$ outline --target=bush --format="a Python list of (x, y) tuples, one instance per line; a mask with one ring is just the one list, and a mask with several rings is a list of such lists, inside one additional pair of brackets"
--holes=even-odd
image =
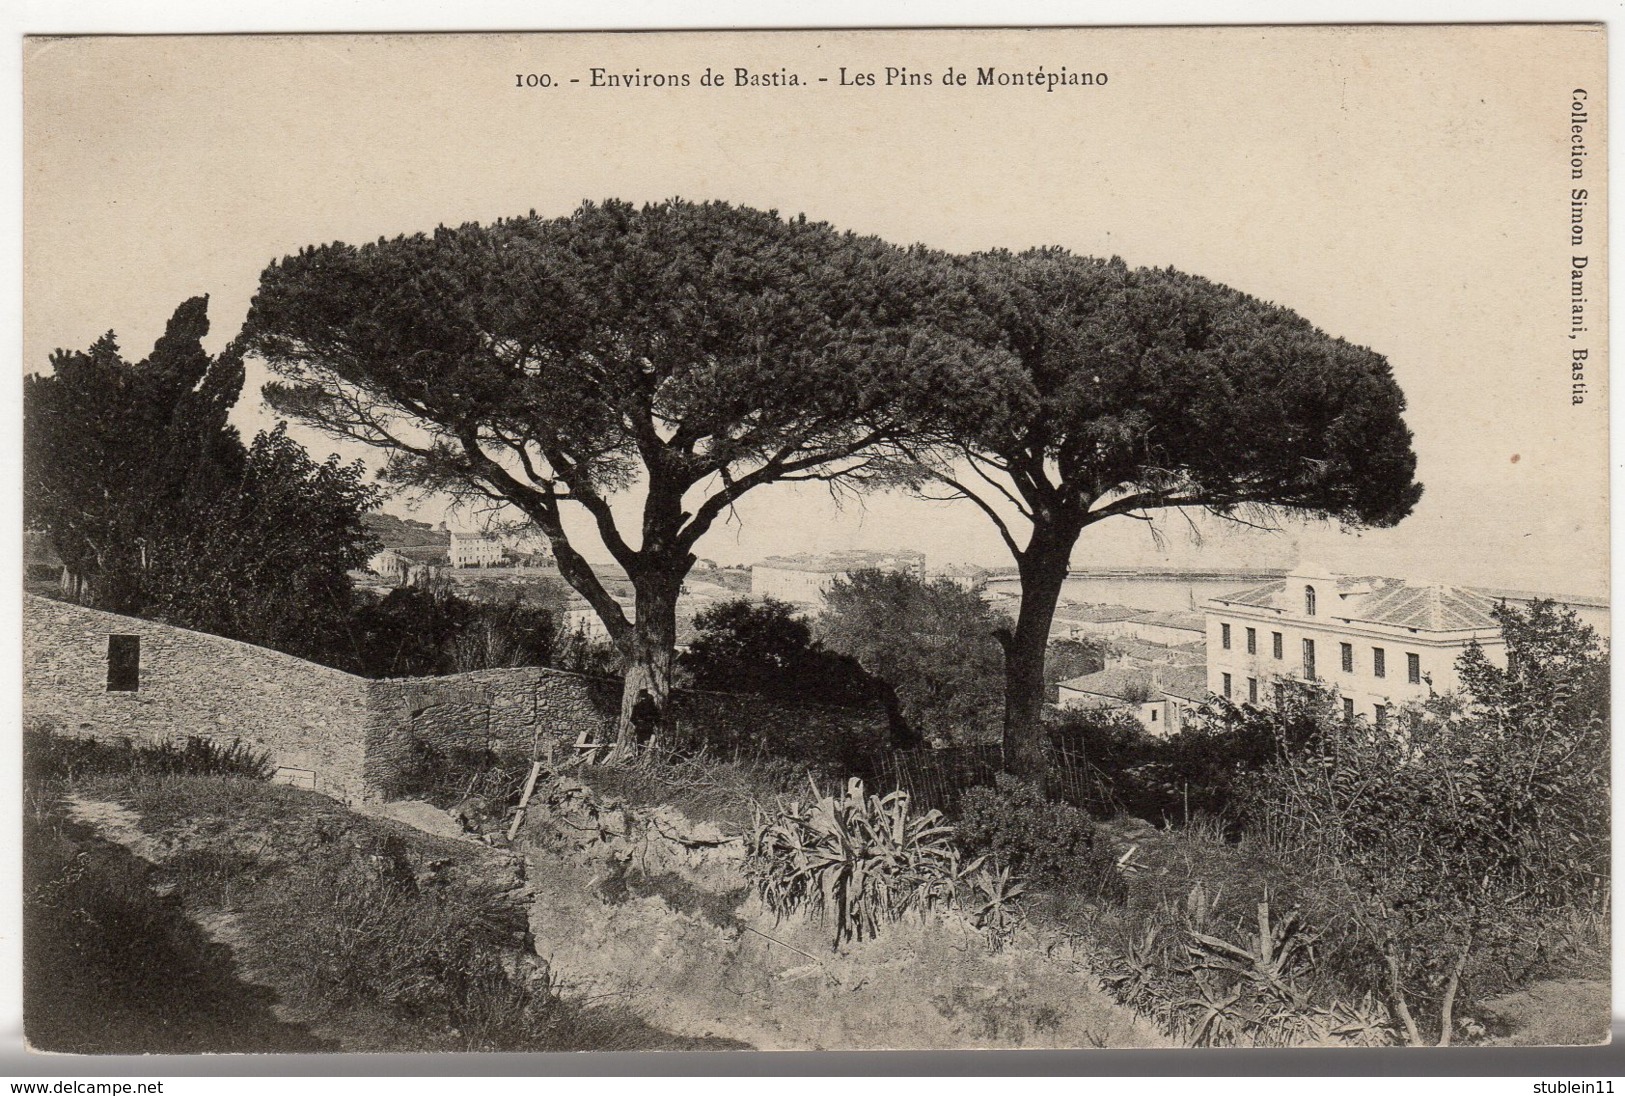
[(523, 1046), (529, 1031), (546, 1027), (547, 1014), (559, 1006), (550, 984), (531, 985), (514, 967), (506, 932), (479, 903), (448, 889), (418, 889), (394, 862), (373, 873), (360, 865), (328, 862), (313, 871), (285, 880), (272, 907), (282, 914), (257, 922), (271, 932), (260, 944), (280, 956), (299, 987), (298, 998), (323, 1011), (358, 1007), (380, 1009), (402, 1021), (428, 1021), (454, 1029), (469, 1050)]
[(761, 814), (747, 844), (746, 873), (769, 910), (780, 917), (802, 910), (835, 921), (834, 943), (878, 935), (879, 925), (955, 906), (961, 897), (975, 901), (975, 919), (996, 944), (1014, 929), (1014, 903), (1022, 888), (1007, 873), (991, 873), (980, 859), (962, 865), (952, 828), (936, 810), (912, 816), (908, 793), (895, 791), (885, 796), (865, 796), (862, 782), (853, 778), (840, 798), (828, 796), (805, 806), (795, 801), (773, 813)]
[(1087, 813), (1066, 803), (1045, 799), (1033, 785), (1006, 774), (998, 775), (996, 786), (972, 788), (962, 796), (957, 830), (962, 844), (971, 853), (992, 857), (1035, 882), (1081, 890), (1095, 897), (1122, 901), (1123, 883), (1108, 852), (1096, 837), (1095, 826)]
[(497, 804), (506, 804), (517, 799), (529, 769), (529, 762), (523, 759), (503, 758), (485, 746), (457, 747), (444, 751), (420, 740), (413, 740), (408, 760), (380, 788), (387, 799), (417, 798), (446, 810), (471, 796), (478, 796)]
[(32, 787), (51, 780), (75, 781), (86, 776), (127, 774), (217, 776), (267, 781), (276, 770), (268, 755), (236, 739), (225, 745), (204, 737), (190, 736), (180, 743), (170, 741), (135, 743), (127, 738), (108, 740), (60, 735), (50, 728), (34, 727), (24, 733), (24, 776)]

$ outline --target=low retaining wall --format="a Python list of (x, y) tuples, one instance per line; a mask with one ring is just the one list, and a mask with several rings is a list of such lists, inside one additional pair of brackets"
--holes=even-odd
[[(245, 743), (271, 756), (281, 778), (350, 801), (376, 796), (412, 764), (421, 747), (444, 755), (464, 748), (527, 756), (545, 738), (566, 751), (585, 730), (602, 737), (612, 736), (620, 708), (620, 682), (545, 668), (499, 669), (432, 678), (369, 680), (271, 650), (199, 632), (30, 595), (24, 603), (24, 719), (49, 723), (67, 733), (151, 741), (192, 736)], [(762, 749), (808, 760), (835, 760), (842, 751), (861, 752), (887, 739), (885, 712), (788, 705), (749, 695), (694, 692), (677, 696), (674, 714), (680, 739), (726, 752)], [(115, 637), (137, 637), (134, 688), (119, 689), (109, 660)]]
[[(23, 711), (26, 722), (51, 724), (64, 733), (152, 742), (197, 736), (223, 741), (239, 740), (272, 757), (282, 780), (314, 788), (342, 800), (360, 799), (366, 792), (364, 728), (368, 717), (370, 683), (364, 679), (275, 651), (215, 636), (35, 596), (25, 596), (23, 615), (24, 684)], [(135, 637), (134, 649), (134, 688), (111, 689), (109, 657), (114, 637)]]

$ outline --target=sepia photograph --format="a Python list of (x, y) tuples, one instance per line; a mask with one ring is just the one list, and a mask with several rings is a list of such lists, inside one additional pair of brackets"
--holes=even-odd
[(30, 37), (23, 40), (21, 915), (24, 1037), (39, 1057), (149, 1054), (1304, 1049), (1593, 1046), (1609, 1041), (1611, 1004), (1607, 39), (1602, 24)]

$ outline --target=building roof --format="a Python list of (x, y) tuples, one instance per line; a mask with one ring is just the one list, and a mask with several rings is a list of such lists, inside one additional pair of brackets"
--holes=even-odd
[[(1324, 582), (1315, 585), (1320, 596), (1317, 615), (1355, 622), (1372, 623), (1424, 631), (1462, 631), (1496, 629), (1500, 626), (1490, 612), (1494, 600), (1479, 592), (1451, 585), (1409, 583), (1400, 579), (1370, 576), (1335, 576), (1330, 590)], [(1211, 599), (1216, 602), (1273, 609), (1302, 614), (1296, 582), (1277, 581)]]
[(1082, 604), (1074, 603), (1057, 608), (1055, 615), (1055, 619), (1075, 623), (1111, 623), (1140, 618), (1146, 615), (1147, 611), (1114, 604)]
[(967, 578), (981, 580), (991, 573), (985, 568), (970, 564), (952, 564), (940, 568), (932, 572), (929, 577), (938, 578)]
[(392, 552), (414, 563), (430, 563), (445, 562), (449, 557), (448, 549), (444, 546), (423, 545), (425, 546), (403, 546), (384, 549), (383, 551)]
[(1150, 670), (1141, 667), (1120, 665), (1064, 681), (1059, 684), (1059, 688), (1133, 702), (1141, 702), (1156, 690)]
[(1205, 632), (1205, 621), (1202, 615), (1190, 612), (1175, 611), (1142, 612), (1133, 618), (1133, 622), (1139, 624), (1150, 624), (1199, 632)]
[(1168, 693), (1181, 699), (1200, 700), (1207, 698), (1205, 666), (1199, 662), (1173, 665), (1144, 666), (1119, 663), (1104, 670), (1060, 682), (1060, 688), (1137, 703)]
[(1172, 668), (1158, 676), (1158, 683), (1164, 693), (1182, 699), (1197, 702), (1206, 700), (1210, 694), (1207, 683), (1207, 673), (1204, 665), (1187, 665)]

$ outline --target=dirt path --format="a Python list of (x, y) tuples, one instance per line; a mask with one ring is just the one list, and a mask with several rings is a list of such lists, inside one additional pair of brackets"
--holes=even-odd
[(138, 817), (122, 805), (74, 796), (54, 825), (25, 826), (28, 897), (25, 907), (25, 1031), (31, 1046), (41, 1050), (76, 1053), (312, 1052), (339, 1048), (277, 1015), (275, 993), (240, 976), (229, 944), (187, 913), (179, 899), (152, 886), (151, 841), (139, 830)]

